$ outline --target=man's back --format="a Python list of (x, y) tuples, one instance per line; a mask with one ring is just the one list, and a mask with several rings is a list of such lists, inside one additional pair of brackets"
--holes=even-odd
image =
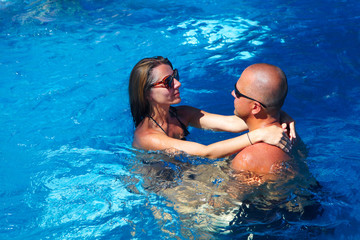
[(240, 152), (235, 157), (232, 162), (232, 168), (235, 170), (246, 170), (259, 173), (267, 173), (271, 172), (273, 164), (279, 163), (291, 159), (291, 156), (287, 154), (279, 148), (265, 143), (257, 143), (248, 147), (247, 147)]

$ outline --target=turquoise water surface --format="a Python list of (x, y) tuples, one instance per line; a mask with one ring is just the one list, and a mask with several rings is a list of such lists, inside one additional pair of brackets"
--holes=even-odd
[[(360, 148), (360, 69), (359, 51), (360, 41), (360, 3), (354, 0), (346, 1), (323, 0), (319, 1), (186, 1), (46, 0), (0, 0), (0, 163), (0, 239), (360, 239), (360, 196), (359, 192)], [(230, 94), (236, 81), (245, 67), (255, 62), (267, 62), (280, 66), (288, 76), (289, 92), (284, 108), (297, 122), (297, 129), (309, 151), (304, 167), (308, 174), (289, 180), (285, 175), (282, 182), (249, 186), (234, 182), (224, 159), (213, 160), (183, 156), (166, 156), (160, 153), (145, 153), (132, 148), (133, 126), (128, 101), (127, 84), (131, 69), (141, 58), (160, 55), (168, 57), (180, 72), (182, 104), (191, 105), (213, 113), (233, 114), (233, 98)], [(189, 140), (207, 144), (237, 135), (190, 129)]]

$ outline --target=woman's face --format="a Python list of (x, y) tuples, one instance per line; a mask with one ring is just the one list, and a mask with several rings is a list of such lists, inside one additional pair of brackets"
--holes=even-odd
[[(174, 77), (173, 82), (169, 88), (166, 88), (164, 84), (160, 84), (156, 86), (150, 88), (150, 89), (147, 96), (149, 101), (151, 105), (157, 104), (162, 105), (171, 105), (180, 103), (181, 100), (180, 95), (179, 88), (182, 84), (177, 80), (180, 80), (175, 78)], [(164, 79), (165, 77), (173, 75), (174, 72), (170, 66), (166, 64), (162, 64), (153, 69), (152, 74), (156, 80), (155, 84), (156, 83)]]

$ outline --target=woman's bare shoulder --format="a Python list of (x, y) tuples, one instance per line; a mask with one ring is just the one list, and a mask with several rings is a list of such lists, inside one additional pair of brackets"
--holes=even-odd
[(187, 124), (192, 120), (195, 118), (199, 118), (202, 114), (202, 112), (200, 109), (190, 106), (186, 105), (176, 106), (176, 111), (179, 118)]
[(154, 149), (161, 143), (160, 139), (161, 135), (165, 135), (153, 129), (145, 128), (140, 128), (142, 127), (135, 129), (134, 135), (133, 142), (132, 146), (140, 149), (151, 150), (157, 150), (159, 149)]

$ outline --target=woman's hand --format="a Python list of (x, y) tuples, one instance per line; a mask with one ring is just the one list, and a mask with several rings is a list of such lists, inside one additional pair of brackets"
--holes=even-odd
[(287, 133), (291, 141), (291, 143), (294, 143), (296, 139), (295, 122), (295, 120), (290, 117), (286, 112), (282, 111), (280, 113), (280, 122), (281, 120), (283, 130)]
[(263, 141), (264, 142), (268, 144), (276, 146), (286, 152), (290, 152), (292, 145), (290, 140), (285, 131), (280, 127), (273, 125), (268, 127), (257, 129), (253, 131), (249, 132), (249, 139), (250, 137), (252, 143), (259, 142)]

